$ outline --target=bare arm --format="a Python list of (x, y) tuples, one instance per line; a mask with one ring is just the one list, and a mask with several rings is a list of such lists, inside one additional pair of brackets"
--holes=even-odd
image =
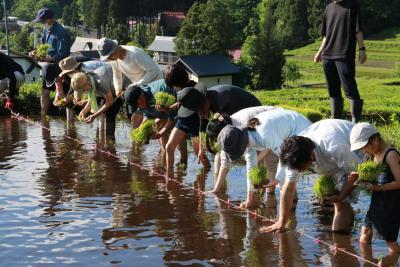
[(360, 48), (364, 48), (364, 50), (359, 50), (359, 63), (362, 64), (367, 61), (367, 55), (366, 53), (364, 41), (363, 34), (362, 32), (357, 32), (356, 35), (356, 37), (359, 49)]
[(326, 37), (324, 37), (321, 44), (319, 49), (315, 56), (314, 57), (314, 62), (316, 63), (321, 61), (321, 55), (323, 50), (325, 46), (326, 41)]

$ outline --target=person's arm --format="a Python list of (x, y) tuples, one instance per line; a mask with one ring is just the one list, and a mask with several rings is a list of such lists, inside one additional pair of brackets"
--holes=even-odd
[(169, 118), (165, 124), (162, 129), (161, 129), (156, 133), (152, 135), (153, 140), (154, 139), (157, 139), (161, 137), (165, 134), (170, 130), (172, 129), (175, 124), (175, 121)]
[(118, 62), (115, 60), (116, 61), (111, 61), (111, 65), (113, 73), (113, 82), (117, 97), (118, 96), (119, 96), (122, 91), (123, 87), (123, 80), (122, 73), (119, 66)]
[(106, 112), (113, 103), (113, 97), (110, 89), (105, 96), (104, 94), (104, 97), (106, 101), (104, 105), (102, 105), (100, 109), (96, 112), (87, 118), (86, 118), (85, 122), (90, 123), (97, 117), (102, 114)]
[(395, 180), (389, 183), (384, 184), (380, 186), (378, 185), (370, 185), (368, 188), (375, 191), (383, 191), (396, 190), (400, 189), (400, 157), (398, 153), (394, 151), (392, 151), (387, 155), (386, 162), (389, 166), (392, 173), (395, 179)]
[(81, 111), (79, 114), (79, 118), (82, 120), (84, 120), (86, 115), (90, 110), (90, 105), (89, 101), (87, 101), (85, 106)]
[(286, 179), (282, 189), (281, 191), (280, 200), (280, 206), (279, 217), (278, 221), (273, 224), (269, 226), (263, 227), (260, 228), (260, 232), (281, 232), (285, 231), (285, 227), (289, 218), (290, 213), (292, 209), (296, 188), (296, 181), (291, 181), (288, 179)]
[(229, 172), (230, 167), (230, 163), (224, 151), (221, 151), (220, 154), (221, 165), (220, 166), (217, 179), (215, 183), (214, 188), (211, 192), (214, 193), (219, 193), (222, 189), (227, 176)]
[(367, 57), (366, 50), (364, 42), (363, 34), (361, 31), (356, 33), (356, 37), (359, 49), (359, 63), (362, 64), (367, 61)]
[(316, 63), (321, 61), (321, 55), (326, 43), (326, 37), (323, 37), (323, 39), (318, 51), (314, 57), (314, 62)]

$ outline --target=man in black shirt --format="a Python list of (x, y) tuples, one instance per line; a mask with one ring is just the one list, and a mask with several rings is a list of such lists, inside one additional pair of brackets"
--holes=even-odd
[(13, 109), (14, 107), (13, 101), (18, 94), (18, 90), (20, 86), (24, 83), (25, 79), (25, 74), (21, 66), (17, 63), (10, 57), (0, 52), (0, 93), (1, 93), (8, 88), (8, 93), (9, 93), (7, 101), (5, 105), (6, 108)]
[(341, 118), (343, 111), (343, 100), (341, 92), (341, 84), (343, 85), (346, 96), (350, 101), (352, 120), (355, 123), (359, 121), (361, 116), (363, 101), (360, 97), (355, 78), (355, 63), (356, 43), (358, 43), (359, 49), (359, 64), (364, 63), (367, 59), (360, 20), (360, 12), (359, 3), (355, 0), (335, 0), (326, 6), (323, 18), (321, 33), (323, 40), (319, 50), (314, 58), (314, 62), (323, 61), (323, 67), (328, 85), (331, 107), (331, 114), (333, 118)]

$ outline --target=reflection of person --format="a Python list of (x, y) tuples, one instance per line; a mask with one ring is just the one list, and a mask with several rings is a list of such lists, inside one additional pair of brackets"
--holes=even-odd
[(280, 182), (282, 186), (280, 201), (280, 205), (279, 220), (274, 224), (260, 229), (263, 231), (283, 231), (287, 222), (292, 206), (297, 181), (301, 173), (311, 168), (316, 172), (320, 174), (330, 175), (334, 177), (336, 186), (340, 193), (326, 199), (333, 204), (335, 208), (332, 226), (332, 231), (349, 231), (352, 223), (353, 211), (349, 202), (351, 194), (354, 188), (354, 181), (347, 180), (348, 174), (353, 171), (362, 160), (360, 156), (350, 150), (350, 144), (349, 140), (350, 132), (353, 126), (351, 122), (343, 120), (327, 119), (313, 124), (307, 128), (297, 136), (287, 138), (280, 147), (280, 152), (279, 157), (280, 161), (276, 177)]
[[(87, 123), (91, 123), (97, 117), (104, 114), (106, 118), (106, 135), (112, 137), (114, 136), (116, 121), (116, 116), (123, 103), (122, 99), (119, 97), (115, 98), (115, 91), (112, 82), (112, 73), (104, 67), (98, 69), (93, 73), (86, 73), (81, 72), (74, 75), (71, 80), (71, 86), (74, 91), (74, 97), (75, 101), (80, 101), (84, 93), (88, 96), (88, 100), (85, 106), (79, 115), (79, 117)], [(103, 97), (105, 100), (99, 109), (97, 102), (97, 97)], [(85, 116), (89, 112), (93, 113), (87, 117)]]
[[(235, 161), (245, 154), (247, 174), (247, 199), (245, 203), (246, 207), (253, 207), (258, 205), (257, 193), (259, 190), (253, 187), (249, 176), (251, 169), (257, 166), (257, 151), (262, 151), (269, 150), (269, 153), (273, 154), (277, 157), (280, 151), (279, 147), (286, 138), (298, 134), (312, 124), (310, 121), (302, 115), (294, 111), (279, 109), (275, 109), (259, 113), (254, 120), (250, 120), (250, 124), (247, 128), (239, 127), (234, 127), (230, 125), (225, 126), (218, 134), (218, 142), (221, 146), (221, 150), (225, 152), (221, 154), (222, 161), (228, 160)], [(227, 172), (221, 172), (216, 183), (216, 190), (222, 184)], [(274, 171), (278, 162), (273, 163), (268, 167), (269, 171)], [(251, 126), (252, 121), (257, 122)], [(227, 158), (222, 158), (225, 154)]]
[(10, 57), (0, 52), (0, 94), (4, 93), (4, 91), (8, 89), (8, 97), (6, 102), (5, 107), (9, 109), (14, 109), (14, 102), (15, 98), (18, 94), (18, 90), (22, 85), (25, 81), (25, 74), (21, 66), (17, 63)]
[[(54, 14), (49, 8), (45, 7), (38, 11), (34, 22), (40, 22), (45, 25), (46, 29), (42, 32), (42, 36), (41, 40), (42, 44), (49, 44), (49, 48), (47, 54), (44, 58), (37, 58), (40, 60), (38, 61), (57, 63), (65, 57), (69, 56), (71, 43), (70, 36), (69, 32), (60, 24), (54, 19)], [(50, 92), (43, 81), (41, 100), (41, 110), (42, 114), (47, 114), (50, 103)], [(30, 56), (36, 57), (36, 51), (30, 52)]]
[[(366, 153), (372, 156), (374, 161), (382, 163), (384, 167), (384, 171), (378, 176), (378, 184), (371, 184), (367, 186), (372, 191), (372, 195), (369, 209), (366, 216), (364, 226), (362, 227), (360, 241), (362, 243), (371, 244), (374, 228), (377, 232), (386, 242), (390, 253), (400, 253), (400, 247), (396, 242), (398, 237), (400, 226), (400, 210), (398, 206), (400, 199), (400, 153), (394, 148), (388, 145), (382, 138), (378, 131), (370, 123), (358, 123), (353, 128), (350, 135), (351, 149), (356, 150), (362, 149)], [(359, 173), (352, 173), (351, 176), (357, 178)]]
[(111, 61), (113, 72), (113, 81), (117, 96), (121, 94), (123, 87), (123, 75), (127, 76), (132, 85), (140, 85), (149, 83), (164, 78), (159, 68), (149, 55), (145, 53), (142, 49), (133, 46), (125, 47), (120, 46), (112, 40), (107, 38), (101, 38), (98, 44), (98, 50), (102, 61), (107, 60)]
[(360, 97), (355, 78), (355, 60), (356, 44), (358, 41), (359, 51), (359, 62), (364, 63), (367, 59), (360, 19), (360, 9), (358, 1), (350, 0), (335, 0), (326, 6), (323, 19), (321, 33), (323, 37), (322, 43), (317, 53), (314, 58), (315, 62), (323, 61), (323, 67), (327, 82), (331, 105), (331, 110), (332, 118), (338, 119), (342, 118), (343, 108), (343, 100), (341, 92), (341, 84), (343, 85), (346, 97), (349, 98), (352, 117), (354, 123), (360, 120), (363, 105), (363, 101)]

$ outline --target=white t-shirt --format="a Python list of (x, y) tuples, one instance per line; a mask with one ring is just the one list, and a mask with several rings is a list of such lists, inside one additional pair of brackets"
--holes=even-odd
[(123, 60), (118, 59), (114, 61), (111, 61), (113, 72), (113, 78), (114, 86), (117, 92), (122, 90), (123, 83), (122, 74), (128, 77), (132, 84), (137, 85), (147, 84), (151, 82), (164, 78), (160, 70), (156, 64), (149, 55), (145, 53), (142, 49), (136, 47), (128, 46), (124, 46), (126, 54)]

